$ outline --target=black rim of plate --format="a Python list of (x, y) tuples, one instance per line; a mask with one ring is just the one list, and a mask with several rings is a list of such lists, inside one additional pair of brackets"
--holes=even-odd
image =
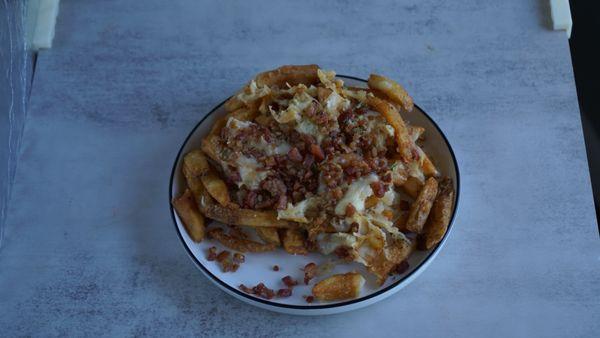
[[(185, 139), (175, 159), (170, 179), (169, 188), (169, 202), (171, 217), (179, 238), (184, 247), (194, 263), (216, 282), (223, 287), (238, 295), (254, 302), (262, 303), (271, 306), (283, 308), (304, 310), (319, 309), (326, 309), (346, 306), (362, 302), (374, 298), (387, 292), (396, 287), (409, 278), (415, 273), (434, 256), (445, 242), (452, 228), (458, 208), (460, 191), (460, 177), (458, 165), (454, 152), (446, 136), (442, 131), (437, 124), (425, 111), (415, 104), (415, 105), (423, 114), (435, 127), (444, 140), (448, 148), (452, 158), (456, 173), (456, 196), (455, 203), (451, 219), (446, 232), (442, 239), (423, 261), (418, 264), (412, 271), (386, 287), (363, 297), (348, 301), (336, 303), (319, 305), (297, 305), (283, 304), (255, 297), (233, 287), (224, 282), (209, 271), (196, 257), (186, 243), (179, 229), (171, 202), (173, 199), (173, 183), (177, 166), (180, 160), (183, 149), (196, 130), (202, 123), (205, 119), (221, 107), (228, 100), (226, 99), (215, 107), (198, 122)], [(341, 78), (350, 79), (366, 83), (366, 80), (356, 77), (344, 75), (336, 75)]]

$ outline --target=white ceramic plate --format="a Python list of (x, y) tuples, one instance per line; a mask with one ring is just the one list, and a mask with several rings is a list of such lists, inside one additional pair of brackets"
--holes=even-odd
[[(315, 302), (308, 304), (302, 296), (310, 295), (314, 281), (307, 286), (302, 283), (303, 273), (300, 269), (310, 262), (320, 264), (333, 259), (316, 254), (310, 254), (306, 256), (295, 256), (287, 254), (281, 249), (266, 253), (246, 253), (246, 260), (235, 273), (222, 273), (218, 262), (206, 260), (206, 252), (209, 247), (216, 246), (219, 250), (226, 249), (210, 239), (198, 244), (192, 241), (174, 210), (170, 208), (176, 230), (189, 256), (206, 277), (225, 292), (247, 303), (270, 310), (289, 314), (310, 315), (317, 315), (339, 313), (367, 306), (392, 295), (416, 278), (428, 265), (442, 248), (450, 233), (457, 209), (460, 189), (459, 172), (456, 159), (448, 141), (434, 121), (417, 105), (410, 114), (403, 114), (404, 118), (414, 125), (425, 127), (426, 142), (423, 147), (443, 175), (449, 177), (453, 180), (456, 193), (452, 218), (446, 234), (440, 243), (430, 251), (418, 251), (409, 258), (410, 267), (404, 274), (390, 277), (383, 286), (378, 286), (361, 265), (357, 263), (336, 265), (332, 273), (346, 272), (354, 270), (361, 271), (367, 280), (359, 298), (347, 301), (331, 302)], [(201, 140), (208, 132), (215, 121), (226, 113), (222, 102), (206, 115), (192, 130), (183, 144), (175, 160), (169, 188), (169, 205), (174, 196), (179, 196), (185, 188), (185, 180), (181, 172), (181, 164), (183, 157), (187, 152), (200, 147)], [(262, 282), (268, 287), (275, 290), (285, 287), (280, 279), (288, 274), (301, 283), (293, 289), (293, 296), (286, 298), (276, 298), (267, 300), (247, 294), (239, 290), (239, 285), (243, 284), (250, 287)], [(366, 80), (347, 76), (340, 76), (348, 86), (366, 87)], [(279, 265), (280, 271), (273, 271), (273, 265)]]

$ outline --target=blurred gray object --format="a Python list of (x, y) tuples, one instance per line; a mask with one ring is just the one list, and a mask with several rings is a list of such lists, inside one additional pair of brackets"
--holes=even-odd
[(7, 205), (16, 168), (17, 155), (25, 120), (27, 99), (29, 92), (33, 61), (32, 54), (27, 50), (24, 25), (26, 9), (28, 2), (19, 0), (3, 0), (0, 4), (0, 75), (0, 124), (0, 249), (2, 244)]

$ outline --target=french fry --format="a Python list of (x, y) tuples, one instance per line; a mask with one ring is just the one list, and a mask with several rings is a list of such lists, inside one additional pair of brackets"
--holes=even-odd
[(440, 242), (447, 230), (450, 220), (452, 212), (452, 207), (454, 196), (454, 191), (452, 181), (448, 178), (444, 178), (439, 185), (439, 193), (432, 206), (429, 217), (425, 225), (420, 241), (420, 247), (426, 250), (430, 249)]
[(423, 183), (416, 178), (411, 176), (412, 177), (408, 177), (402, 186), (403, 191), (404, 191), (411, 197), (416, 199), (423, 186)]
[(233, 237), (224, 233), (223, 229), (217, 228), (208, 231), (208, 236), (215, 239), (225, 246), (231, 249), (242, 252), (263, 252), (272, 251), (277, 247), (273, 244), (265, 244), (246, 239)]
[(184, 160), (184, 164), (185, 172), (192, 176), (198, 177), (206, 189), (214, 199), (222, 205), (231, 207), (238, 206), (231, 202), (227, 186), (223, 180), (219, 177), (213, 168), (211, 168), (203, 152), (199, 150), (194, 150), (185, 155)]
[(258, 74), (255, 79), (256, 83), (260, 85), (275, 86), (283, 89), (288, 84), (292, 86), (300, 84), (304, 84), (308, 86), (319, 82), (317, 71), (319, 67), (313, 64), (314, 65), (293, 65), (283, 66), (276, 69)]
[(413, 100), (410, 96), (402, 86), (396, 82), (386, 77), (379, 75), (375, 74), (371, 74), (368, 80), (368, 84), (369, 88), (380, 91), (386, 95), (389, 99), (396, 103), (400, 104), (404, 110), (408, 111), (412, 111), (414, 105)]
[(297, 255), (295, 254), (306, 255), (308, 252), (305, 243), (305, 239), (303, 233), (298, 229), (286, 229), (282, 231), (282, 244), (285, 251), (291, 254)]
[(361, 289), (365, 281), (361, 274), (353, 272), (342, 274), (337, 274), (327, 278), (317, 283), (312, 289), (312, 293), (318, 300), (325, 301), (330, 301), (350, 299), (357, 298), (360, 294)]
[(270, 243), (275, 245), (279, 247), (281, 244), (280, 238), (278, 233), (278, 229), (273, 227), (256, 227), (255, 230), (260, 239), (264, 241), (266, 243)]
[(277, 212), (273, 211), (260, 211), (248, 209), (234, 209), (225, 207), (216, 203), (208, 192), (202, 187), (198, 201), (198, 206), (200, 211), (205, 217), (230, 225), (236, 225), (256, 227), (268, 227), (289, 228), (293, 228), (297, 226), (297, 224), (292, 222), (277, 219)]
[(428, 177), (433, 176), (438, 176), (439, 174), (438, 170), (428, 156), (415, 142), (422, 136), (425, 131), (425, 128), (416, 126), (409, 126), (409, 133), (411, 136), (412, 141), (413, 139), (414, 146), (419, 156), (419, 164), (422, 169), (423, 173)]
[(395, 136), (398, 146), (398, 151), (405, 162), (410, 162), (413, 157), (412, 151), (413, 143), (408, 131), (408, 129), (398, 110), (388, 102), (377, 97), (373, 96), (368, 96), (368, 104), (376, 111), (383, 115), (389, 124), (394, 128)]
[(172, 203), (184, 225), (188, 234), (194, 242), (201, 242), (205, 236), (205, 220), (202, 214), (198, 210), (194, 198), (190, 189), (186, 189), (184, 193), (180, 197), (173, 200)]
[(378, 255), (372, 256), (369, 263), (368, 271), (374, 274), (377, 278), (377, 284), (382, 285), (385, 281), (390, 273), (399, 263), (408, 258), (413, 251), (414, 251), (416, 242), (412, 241), (405, 237), (401, 236), (393, 239), (391, 243), (387, 245), (387, 254), (382, 249)]
[(438, 188), (438, 183), (433, 177), (426, 180), (424, 185), (416, 199), (410, 207), (406, 225), (407, 230), (415, 233), (420, 234), (430, 212), (433, 202), (437, 194)]

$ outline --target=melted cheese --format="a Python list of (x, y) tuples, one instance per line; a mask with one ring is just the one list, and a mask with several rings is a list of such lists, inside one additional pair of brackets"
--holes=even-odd
[(339, 95), (336, 91), (332, 91), (332, 92), (325, 101), (325, 105), (324, 109), (327, 114), (333, 119), (337, 119), (340, 109), (343, 110), (348, 109), (350, 105), (350, 101), (346, 99)]
[(240, 175), (241, 181), (236, 184), (240, 187), (243, 185), (250, 189), (257, 189), (261, 181), (267, 177), (268, 173), (265, 171), (258, 171), (260, 164), (253, 158), (248, 157), (241, 155), (236, 162), (237, 167)]
[(326, 233), (322, 233), (317, 236), (317, 242), (320, 252), (324, 254), (329, 254), (335, 251), (339, 247), (343, 246), (348, 247), (354, 249), (357, 245), (357, 238), (351, 234), (345, 233), (334, 233), (330, 234)]
[(367, 103), (367, 92), (364, 90), (353, 90), (345, 89), (346, 88), (342, 89), (342, 94), (347, 97), (353, 98), (360, 102), (361, 103), (366, 105)]
[(378, 176), (372, 173), (353, 182), (348, 188), (345, 194), (342, 198), (337, 204), (335, 208), (335, 213), (338, 215), (345, 215), (347, 205), (351, 203), (354, 207), (358, 213), (362, 213), (365, 208), (365, 200), (374, 193), (369, 185), (373, 182), (378, 181)]
[(317, 125), (306, 119), (304, 119), (298, 123), (295, 127), (294, 129), (300, 133), (307, 134), (313, 136), (317, 141), (319, 143), (321, 142), (325, 135), (320, 132)]
[(295, 94), (292, 100), (290, 100), (286, 109), (282, 111), (277, 112), (270, 107), (268, 107), (274, 119), (279, 123), (285, 123), (296, 122), (300, 120), (302, 111), (309, 107), (313, 101), (313, 97), (306, 92), (302, 91), (302, 92)]
[(278, 219), (287, 220), (303, 223), (308, 223), (308, 219), (307, 219), (305, 214), (306, 210), (314, 204), (314, 198), (308, 198), (296, 204), (288, 203), (286, 209), (282, 210), (278, 210)]
[(245, 103), (249, 103), (268, 95), (272, 92), (269, 87), (265, 85), (260, 87), (253, 79), (245, 90), (238, 94), (237, 97), (240, 100)]
[(417, 178), (419, 181), (423, 182), (425, 181), (425, 177), (420, 165), (417, 161), (413, 161), (407, 164), (408, 170), (408, 174), (409, 176)]
[(254, 123), (247, 121), (242, 121), (235, 118), (234, 117), (230, 117), (227, 121), (226, 126), (226, 128), (233, 130), (239, 130), (247, 128), (254, 124)]

